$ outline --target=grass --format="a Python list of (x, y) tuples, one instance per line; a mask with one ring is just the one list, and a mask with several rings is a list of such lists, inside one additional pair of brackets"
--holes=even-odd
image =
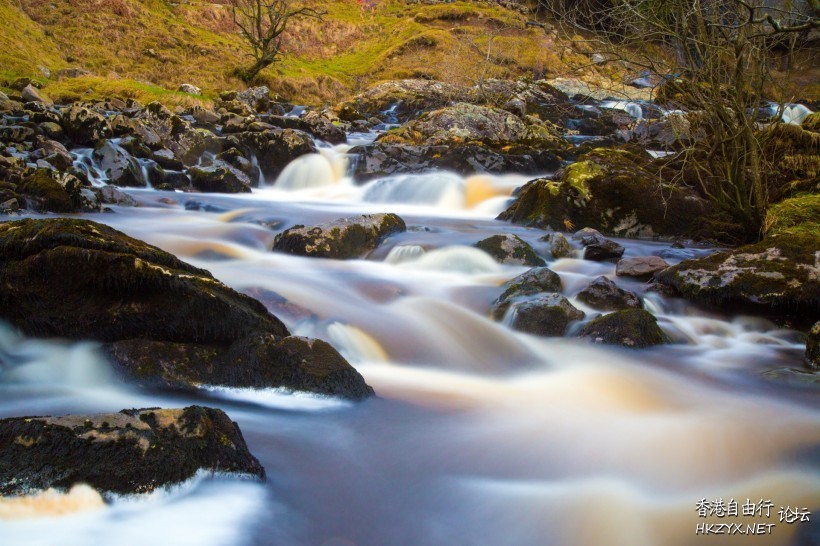
[(820, 225), (817, 221), (820, 216), (820, 194), (808, 194), (784, 200), (773, 206), (768, 210), (764, 224), (764, 231), (767, 236), (786, 234), (802, 234), (811, 235), (820, 241)]

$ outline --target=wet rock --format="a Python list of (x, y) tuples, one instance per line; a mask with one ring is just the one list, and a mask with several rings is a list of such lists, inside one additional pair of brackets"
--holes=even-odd
[(578, 161), (557, 174), (555, 179), (541, 178), (530, 181), (520, 189), (516, 200), (497, 218), (518, 224), (553, 230), (564, 230), (568, 224), (588, 226), (610, 235), (625, 237), (682, 236), (695, 236), (702, 227), (704, 218), (709, 216), (711, 208), (706, 200), (698, 196), (690, 189), (665, 182), (668, 178), (658, 176), (656, 170), (661, 169), (646, 156), (625, 151), (597, 148), (581, 156)]
[(62, 110), (61, 114), (62, 126), (66, 134), (75, 144), (82, 145), (94, 145), (98, 140), (109, 138), (114, 134), (109, 123), (103, 115), (86, 107), (78, 105), (72, 105)]
[(45, 139), (38, 137), (38, 143), (39, 147), (32, 155), (32, 159), (37, 160), (42, 159), (57, 169), (63, 171), (69, 170), (73, 163), (73, 159), (66, 148), (59, 142), (53, 140)]
[(0, 420), (0, 495), (23, 495), (50, 488), (66, 490), (77, 483), (85, 483), (104, 493), (129, 494), (150, 492), (159, 487), (175, 484), (191, 478), (200, 470), (243, 474), (265, 479), (265, 470), (249, 451), (239, 428), (222, 410), (197, 406), (191, 406), (183, 409), (132, 409), (110, 414), (7, 418)]
[(188, 171), (191, 180), (191, 184), (195, 189), (205, 192), (228, 193), (246, 193), (251, 192), (251, 182), (247, 175), (234, 167), (222, 161), (218, 161), (209, 167), (192, 167)]
[(39, 169), (27, 169), (20, 174), (20, 181), (16, 188), (20, 198), (24, 201), (27, 208), (38, 211), (63, 212), (72, 212), (80, 210), (99, 210), (82, 195), (81, 190), (88, 185), (69, 173), (62, 173), (54, 170), (38, 168)]
[(671, 342), (660, 328), (655, 317), (649, 312), (639, 309), (628, 309), (611, 313), (594, 319), (584, 326), (579, 333), (580, 337), (589, 339), (595, 343), (619, 345), (629, 348), (643, 348)]
[(501, 234), (492, 236), (477, 243), (474, 246), (490, 254), (494, 259), (500, 263), (514, 265), (541, 266), (545, 265), (545, 261), (537, 255), (530, 245), (517, 236), (510, 234)]
[(105, 140), (96, 147), (93, 154), (103, 172), (108, 177), (109, 183), (117, 186), (138, 187), (142, 187), (146, 186), (147, 182), (143, 177), (139, 164), (125, 149), (109, 140)]
[(13, 212), (19, 210), (19, 204), (17, 198), (11, 198), (0, 203), (0, 210), (4, 213)]
[(820, 369), (820, 321), (817, 321), (812, 327), (808, 335), (806, 345), (806, 360), (809, 367), (813, 369)]
[(374, 214), (340, 219), (327, 223), (314, 226), (295, 226), (276, 236), (272, 250), (303, 256), (343, 259), (360, 258), (377, 247), (389, 235), (406, 231), (406, 226), (403, 220), (395, 214)]
[(258, 301), (236, 292), (213, 278), (207, 271), (189, 265), (159, 249), (125, 235), (109, 227), (86, 220), (58, 219), (50, 220), (28, 220), (0, 223), (0, 285), (8, 287), (0, 298), (0, 316), (29, 336), (100, 340), (116, 368), (126, 379), (145, 385), (192, 386), (202, 384), (217, 384), (240, 387), (284, 387), (339, 395), (357, 399), (373, 393), (360, 375), (329, 346), (292, 338), (286, 327)]
[(124, 206), (136, 206), (136, 202), (133, 197), (120, 190), (114, 186), (108, 185), (100, 189), (100, 192), (103, 203)]
[(562, 233), (552, 233), (542, 237), (542, 240), (550, 243), (550, 252), (554, 259), (559, 259), (573, 256), (573, 249), (570, 243)]
[(29, 127), (18, 125), (11, 125), (7, 126), (0, 126), (0, 141), (8, 143), (24, 143), (33, 141), (36, 134), (35, 130)]
[(21, 91), (21, 95), (24, 102), (49, 103), (51, 103), (41, 95), (36, 88), (29, 84)]
[(491, 310), (494, 318), (499, 321), (504, 315), (512, 300), (521, 297), (541, 293), (552, 293), (561, 291), (561, 280), (558, 274), (546, 267), (536, 267), (514, 278), (503, 285), (504, 292), (494, 301)]
[(586, 228), (574, 234), (573, 238), (579, 240), (584, 247), (584, 260), (601, 261), (620, 258), (626, 250), (622, 245), (603, 237), (598, 231)]
[(275, 129), (262, 132), (246, 132), (233, 135), (236, 140), (236, 146), (244, 152), (247, 157), (255, 156), (264, 176), (273, 181), (289, 163), (302, 155), (318, 152), (313, 140), (303, 132), (291, 129)]
[(299, 118), (280, 116), (270, 116), (269, 121), (274, 125), (283, 128), (296, 129), (309, 133), (319, 139), (332, 144), (341, 144), (347, 141), (345, 131), (334, 124), (332, 119), (323, 113), (315, 111), (309, 111)]
[(578, 300), (598, 310), (607, 311), (619, 310), (632, 308), (639, 309), (643, 307), (640, 298), (633, 292), (622, 289), (609, 279), (603, 276), (601, 276), (592, 281), (589, 285), (579, 292), (576, 296)]
[(190, 84), (184, 83), (179, 86), (178, 91), (195, 95), (199, 96), (202, 95), (201, 89), (195, 86)]
[(669, 265), (663, 258), (656, 256), (643, 256), (639, 257), (626, 258), (619, 260), (616, 266), (616, 275), (621, 276), (625, 276), (648, 280), (657, 273), (669, 267)]
[(720, 252), (704, 258), (684, 261), (657, 274), (656, 279), (687, 299), (712, 306), (761, 312), (778, 317), (790, 317), (799, 324), (815, 318), (820, 306), (820, 240), (816, 234), (798, 231), (770, 237), (760, 242), (724, 252)]
[(564, 335), (570, 322), (583, 319), (586, 315), (576, 308), (564, 297), (559, 294), (544, 294), (523, 300), (511, 303), (512, 313), (511, 327), (516, 330), (537, 335), (551, 337)]

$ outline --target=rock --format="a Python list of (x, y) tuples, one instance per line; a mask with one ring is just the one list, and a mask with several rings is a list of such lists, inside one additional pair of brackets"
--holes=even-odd
[(503, 285), (504, 291), (494, 302), (491, 309), (494, 318), (499, 321), (504, 315), (512, 300), (524, 296), (542, 293), (552, 293), (561, 291), (561, 280), (558, 274), (546, 267), (536, 267), (514, 278)]
[(303, 132), (291, 129), (274, 129), (269, 131), (259, 132), (246, 132), (232, 135), (236, 143), (235, 147), (239, 148), (248, 157), (254, 155), (257, 159), (258, 165), (267, 179), (273, 181), (291, 161), (303, 155), (318, 152), (312, 138)]
[(192, 478), (197, 471), (224, 472), (248, 475), (265, 479), (265, 469), (249, 451), (239, 428), (223, 411), (199, 406), (191, 406), (184, 409), (132, 409), (110, 414), (7, 418), (0, 420), (0, 495), (25, 495), (50, 488), (65, 490), (78, 483), (87, 484), (101, 492), (119, 494), (145, 493)]
[(37, 90), (36, 88), (29, 84), (20, 92), (24, 102), (51, 103), (47, 99), (43, 98)]
[(36, 134), (33, 128), (19, 125), (10, 125), (8, 126), (0, 126), (0, 142), (13, 143), (24, 143), (33, 141)]
[(607, 311), (619, 310), (632, 308), (641, 309), (643, 306), (640, 299), (634, 292), (623, 290), (608, 278), (601, 276), (592, 281), (589, 285), (579, 292), (576, 296), (578, 300), (598, 310)]
[(0, 211), (5, 212), (3, 213), (9, 212), (13, 212), (19, 210), (19, 204), (17, 198), (12, 198), (7, 200), (0, 203)]
[(554, 232), (545, 236), (541, 240), (546, 241), (550, 243), (550, 252), (554, 259), (559, 259), (573, 256), (573, 249), (565, 236), (561, 233)]
[(55, 168), (62, 171), (69, 170), (73, 163), (73, 159), (66, 148), (60, 143), (56, 141), (38, 137), (38, 143), (40, 147), (32, 154), (32, 159), (38, 160), (43, 159)]
[(586, 315), (576, 308), (564, 297), (559, 294), (544, 294), (521, 301), (511, 302), (512, 316), (511, 327), (516, 330), (537, 335), (550, 337), (563, 336), (570, 322), (583, 319)]
[(623, 276), (633, 277), (646, 280), (649, 279), (657, 273), (669, 267), (669, 265), (663, 258), (656, 256), (644, 256), (638, 257), (626, 258), (619, 260), (616, 266), (616, 275)]
[(574, 234), (573, 239), (577, 238), (585, 248), (583, 257), (587, 260), (598, 261), (602, 261), (619, 258), (624, 254), (625, 248), (621, 245), (615, 242), (605, 238), (597, 231), (586, 228)]
[(199, 96), (203, 95), (201, 89), (195, 86), (190, 84), (185, 83), (178, 86), (178, 91), (195, 95)]
[(8, 96), (4, 93), (1, 90), (0, 93), (0, 103), (6, 102), (10, 100)]
[(145, 144), (154, 149), (166, 148), (172, 151), (177, 159), (187, 166), (197, 165), (206, 148), (206, 140), (205, 135), (212, 135), (208, 131), (195, 129), (189, 122), (174, 114), (158, 102), (152, 102), (136, 115), (134, 121), (140, 125), (135, 134), (141, 137)]
[(798, 324), (815, 319), (820, 303), (820, 239), (816, 233), (798, 231), (769, 237), (760, 242), (699, 259), (687, 260), (658, 273), (655, 278), (663, 284), (671, 287), (683, 297), (704, 304), (738, 311), (742, 309), (780, 317), (790, 317)]
[(611, 313), (594, 319), (584, 326), (579, 333), (580, 337), (589, 339), (596, 343), (619, 345), (629, 348), (642, 348), (671, 342), (657, 324), (656, 318), (650, 313), (641, 309), (628, 309)]
[(236, 93), (235, 100), (239, 101), (247, 105), (255, 112), (265, 111), (269, 108), (271, 100), (269, 87), (263, 86), (259, 86), (257, 87), (252, 87), (246, 90)]
[(188, 170), (191, 180), (191, 184), (195, 189), (205, 192), (228, 193), (247, 193), (251, 192), (251, 182), (247, 175), (234, 167), (222, 161), (216, 161), (211, 167), (192, 167)]
[(38, 127), (41, 134), (51, 139), (56, 141), (60, 141), (64, 140), (65, 136), (63, 129), (58, 123), (54, 122), (40, 122)]
[(373, 394), (362, 378), (330, 345), (291, 337), (286, 327), (257, 301), (232, 290), (212, 277), (207, 271), (190, 266), (158, 248), (129, 237), (109, 227), (86, 220), (58, 219), (50, 220), (26, 220), (0, 223), (0, 285), (7, 287), (0, 298), (0, 316), (28, 336), (94, 340), (102, 342), (116, 369), (127, 379), (149, 386), (188, 387), (205, 383), (239, 387), (282, 387), (360, 399)]
[(545, 265), (545, 261), (537, 255), (530, 245), (517, 236), (510, 234), (498, 234), (490, 237), (478, 242), (474, 246), (490, 254), (494, 259), (500, 263), (514, 265), (541, 266)]
[(697, 235), (706, 217), (710, 215), (711, 207), (706, 200), (696, 195), (693, 190), (665, 182), (673, 178), (657, 176), (657, 171), (662, 167), (650, 161), (648, 157), (623, 150), (610, 150), (597, 148), (581, 156), (578, 161), (559, 172), (555, 179), (541, 178), (530, 181), (519, 190), (516, 200), (497, 218), (518, 224), (553, 230), (564, 230), (568, 224), (588, 226), (610, 235), (624, 237), (685, 236), (689, 237)]
[(86, 184), (74, 176), (68, 173), (61, 173), (53, 170), (39, 168), (25, 170), (21, 175), (21, 180), (17, 187), (17, 191), (27, 207), (37, 211), (64, 212), (72, 212), (80, 210), (86, 210), (86, 201), (81, 194), (81, 190)]
[(98, 145), (94, 150), (93, 155), (98, 162), (100, 167), (108, 178), (110, 184), (118, 186), (135, 187), (143, 187), (147, 185), (147, 181), (143, 177), (142, 171), (138, 162), (120, 146), (109, 140), (105, 140)]
[(327, 223), (314, 226), (295, 226), (277, 235), (274, 241), (273, 250), (303, 256), (343, 259), (360, 258), (377, 247), (389, 235), (406, 231), (406, 226), (403, 220), (395, 214), (374, 214), (340, 219)]
[(397, 123), (406, 121), (429, 109), (440, 108), (455, 101), (468, 99), (469, 89), (442, 82), (418, 79), (414, 80), (403, 80), (391, 81), (373, 86), (361, 94), (355, 97), (352, 102), (343, 103), (335, 108), (339, 112), (347, 108), (357, 111), (364, 117), (382, 116), (390, 123)]
[(90, 75), (90, 72), (84, 69), (77, 67), (72, 68), (65, 68), (57, 71), (57, 80), (66, 79), (70, 79)]
[(812, 327), (808, 335), (806, 345), (806, 360), (809, 367), (816, 370), (820, 368), (820, 321), (817, 321)]
[(335, 125), (332, 120), (322, 113), (314, 111), (309, 111), (299, 118), (280, 116), (272, 116), (268, 118), (271, 124), (280, 127), (300, 130), (311, 134), (317, 138), (331, 144), (341, 144), (347, 141), (345, 131)]
[(136, 206), (136, 202), (134, 198), (115, 187), (110, 185), (108, 185), (101, 188), (100, 191), (103, 203), (124, 206)]
[(197, 124), (212, 127), (213, 127), (220, 123), (221, 117), (213, 111), (197, 106), (192, 109), (191, 114)]
[(74, 105), (63, 109), (61, 113), (62, 121), (62, 126), (67, 136), (78, 145), (94, 145), (99, 140), (112, 137), (114, 133), (109, 123), (103, 115), (86, 107)]

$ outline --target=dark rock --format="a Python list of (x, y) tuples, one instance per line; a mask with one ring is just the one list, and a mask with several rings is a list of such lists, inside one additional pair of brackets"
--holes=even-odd
[(702, 227), (704, 218), (709, 216), (711, 208), (708, 202), (694, 193), (691, 189), (664, 182), (665, 178), (657, 175), (658, 166), (650, 162), (648, 157), (626, 151), (597, 148), (581, 156), (578, 161), (560, 172), (555, 179), (541, 178), (529, 182), (521, 188), (516, 199), (498, 218), (518, 224), (554, 230), (566, 230), (567, 223), (592, 227), (610, 235), (630, 237), (676, 236), (695, 236)]
[(545, 241), (550, 243), (550, 252), (554, 259), (559, 259), (569, 257), (571, 257), (573, 253), (573, 249), (571, 245), (563, 234), (555, 232), (544, 236), (541, 240)]
[(47, 103), (51, 103), (46, 99), (38, 92), (36, 88), (29, 84), (21, 91), (21, 95), (24, 102)]
[(138, 162), (127, 152), (120, 146), (109, 140), (105, 140), (96, 147), (93, 154), (99, 163), (99, 166), (108, 178), (109, 183), (117, 186), (140, 187), (146, 186), (147, 182), (143, 177), (141, 169)]
[(583, 319), (586, 315), (576, 308), (564, 297), (559, 294), (543, 294), (520, 301), (511, 302), (512, 312), (512, 318), (511, 327), (516, 330), (542, 336), (563, 336), (570, 322)]
[(56, 141), (38, 137), (38, 143), (39, 147), (32, 155), (32, 159), (38, 160), (42, 159), (57, 169), (63, 171), (69, 170), (73, 163), (73, 159), (66, 148), (60, 143)]
[(220, 121), (220, 116), (214, 112), (198, 106), (197, 106), (192, 109), (191, 114), (197, 123), (197, 124), (209, 127), (215, 127)]
[(577, 238), (585, 248), (583, 257), (588, 260), (601, 261), (620, 258), (626, 250), (623, 246), (615, 242), (605, 238), (595, 230), (587, 231), (583, 230), (575, 234), (573, 238)]
[(809, 367), (816, 370), (820, 368), (820, 321), (817, 321), (812, 327), (808, 335), (806, 345), (806, 360)]
[(111, 414), (8, 418), (0, 420), (0, 495), (23, 495), (49, 488), (68, 490), (74, 484), (85, 483), (104, 493), (129, 494), (150, 492), (159, 487), (175, 484), (191, 478), (200, 470), (245, 474), (264, 479), (266, 471), (249, 451), (239, 428), (223, 411), (199, 406), (191, 406), (184, 409), (161, 409), (123, 410), (119, 413)]
[(595, 279), (576, 296), (578, 300), (598, 310), (607, 311), (619, 310), (633, 308), (639, 309), (643, 307), (640, 299), (634, 292), (623, 290), (608, 278), (602, 276)]
[(397, 123), (406, 121), (416, 116), (423, 111), (442, 107), (455, 101), (468, 99), (469, 90), (448, 83), (419, 79), (417, 80), (402, 80), (386, 82), (372, 87), (356, 97), (351, 102), (343, 103), (336, 108), (337, 112), (341, 112), (346, 108), (356, 111), (365, 117), (380, 116), (385, 116), (390, 123)]
[(243, 193), (251, 192), (251, 182), (247, 175), (230, 165), (222, 161), (218, 161), (209, 167), (193, 167), (188, 170), (191, 180), (191, 184), (195, 189), (205, 192), (230, 193)]
[(48, 138), (57, 141), (62, 141), (65, 137), (64, 131), (59, 122), (47, 121), (39, 122), (38, 128), (41, 134), (42, 134)]
[(765, 239), (761, 242), (699, 259), (687, 260), (658, 273), (656, 277), (660, 282), (673, 288), (682, 296), (693, 301), (717, 307), (740, 309), (764, 313), (775, 316), (790, 317), (798, 323), (816, 320), (817, 311), (820, 307), (820, 276), (818, 272), (817, 249), (820, 249), (820, 240), (817, 235), (810, 233), (785, 233)]
[(657, 273), (669, 267), (668, 263), (660, 257), (656, 256), (644, 256), (638, 257), (626, 258), (619, 260), (616, 266), (616, 275), (632, 277), (647, 280)]
[(477, 243), (474, 246), (488, 253), (499, 263), (515, 265), (541, 266), (545, 265), (545, 261), (537, 255), (530, 245), (517, 236), (510, 234), (500, 234), (492, 236)]
[(403, 220), (395, 214), (374, 214), (340, 219), (324, 224), (313, 226), (295, 226), (276, 236), (272, 250), (303, 256), (343, 259), (360, 258), (377, 247), (389, 235), (406, 231), (406, 226)]
[(0, 141), (8, 143), (24, 143), (33, 141), (36, 134), (35, 130), (29, 127), (18, 125), (11, 125), (7, 126), (0, 126)]
[(536, 267), (514, 278), (503, 285), (504, 290), (500, 296), (496, 299), (492, 306), (492, 312), (493, 316), (496, 320), (500, 320), (504, 315), (512, 300), (524, 296), (542, 293), (552, 293), (561, 291), (561, 280), (558, 274), (545, 267)]
[(206, 148), (206, 136), (211, 134), (203, 129), (197, 130), (187, 121), (172, 113), (164, 106), (156, 102), (151, 102), (134, 118), (141, 128), (137, 133), (150, 148), (157, 149), (164, 147), (171, 150), (177, 159), (189, 166), (196, 165)]
[(660, 328), (655, 317), (650, 313), (641, 309), (628, 309), (611, 313), (594, 319), (584, 326), (579, 334), (580, 337), (589, 339), (596, 343), (619, 345), (629, 348), (642, 348), (671, 342)]
[(275, 179), (290, 162), (302, 155), (318, 152), (313, 140), (305, 133), (291, 129), (276, 129), (262, 132), (246, 132), (233, 135), (236, 139), (236, 146), (244, 152), (246, 156), (255, 156), (264, 176), (271, 180)]
[(250, 88), (235, 94), (235, 100), (239, 101), (245, 104), (255, 111), (265, 111), (269, 108), (271, 101), (270, 91), (268, 87), (264, 86), (259, 86)]
[(297, 118), (293, 117), (273, 116), (269, 118), (270, 123), (281, 128), (297, 129), (311, 134), (317, 138), (332, 144), (346, 143), (346, 135), (343, 129), (335, 125), (331, 119), (322, 113), (314, 111), (308, 111), (301, 117)]
[(0, 316), (30, 336), (101, 340), (117, 368), (125, 377), (146, 385), (221, 384), (240, 387), (285, 387), (359, 398), (373, 393), (358, 373), (328, 345), (292, 338), (286, 327), (257, 301), (238, 293), (213, 278), (208, 272), (189, 265), (169, 254), (101, 224), (83, 220), (56, 219), (52, 220), (28, 220), (0, 223), (0, 285), (9, 287), (0, 294)]
[(80, 192), (86, 185), (76, 177), (68, 173), (62, 173), (48, 169), (27, 169), (21, 175), (21, 180), (17, 188), (21, 198), (25, 201), (27, 207), (37, 211), (64, 212), (71, 212), (79, 210), (99, 210)]
[(78, 145), (93, 145), (99, 140), (112, 137), (114, 133), (109, 123), (102, 114), (83, 106), (78, 105), (74, 105), (63, 109), (61, 113), (62, 119), (62, 126), (67, 136)]

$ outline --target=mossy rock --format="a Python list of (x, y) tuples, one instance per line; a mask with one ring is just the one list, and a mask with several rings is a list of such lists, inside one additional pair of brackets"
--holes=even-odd
[(804, 130), (813, 132), (820, 133), (820, 112), (815, 112), (806, 117), (801, 126)]
[(376, 214), (338, 219), (328, 223), (311, 226), (297, 225), (277, 235), (274, 241), (273, 250), (301, 256), (341, 259), (361, 258), (374, 249), (387, 237), (393, 234), (406, 231), (406, 226), (403, 220), (395, 214)]
[(655, 317), (650, 313), (641, 309), (628, 309), (611, 313), (594, 319), (584, 326), (579, 333), (580, 337), (589, 339), (595, 343), (600, 343), (614, 345), (619, 345), (629, 348), (638, 349), (671, 342), (658, 325)]
[(810, 194), (788, 199), (774, 205), (768, 210), (764, 224), (764, 229), (767, 236), (786, 234), (803, 234), (820, 239), (820, 200), (820, 194)]
[(17, 189), (30, 208), (40, 211), (63, 212), (70, 212), (75, 210), (76, 204), (69, 193), (53, 176), (51, 171), (47, 169), (35, 169), (24, 176)]
[(760, 242), (733, 250), (714, 254), (705, 258), (685, 261), (659, 273), (656, 278), (662, 283), (675, 289), (681, 296), (694, 301), (724, 309), (749, 310), (763, 313), (777, 317), (790, 317), (799, 323), (815, 317), (820, 304), (820, 272), (818, 268), (818, 250), (820, 246), (820, 237), (810, 232), (785, 233), (767, 238)]
[[(184, 263), (170, 254), (109, 227), (86, 220), (53, 219), (0, 222), (0, 285), (7, 287), (0, 295), (0, 316), (30, 336), (96, 340), (110, 343), (108, 354), (126, 378), (142, 384), (184, 386), (210, 384), (247, 387), (285, 387), (298, 390), (320, 389), (323, 394), (336, 394), (357, 399), (373, 393), (364, 380), (331, 346), (310, 340), (294, 341), (284, 324), (257, 301), (235, 291), (213, 278), (209, 272)], [(252, 343), (256, 360), (247, 358), (249, 340), (260, 340)]]
[(65, 490), (78, 483), (85, 483), (104, 493), (125, 494), (145, 493), (190, 479), (199, 471), (239, 474), (265, 479), (265, 471), (257, 459), (250, 453), (239, 428), (223, 411), (199, 406), (191, 406), (184, 409), (161, 409), (123, 410), (116, 414), (76, 415), (57, 417), (20, 417), (0, 419), (0, 495), (24, 495), (50, 488)]
[(541, 293), (553, 293), (561, 291), (561, 280), (558, 274), (546, 267), (535, 267), (509, 281), (502, 286), (504, 290), (492, 305), (492, 316), (499, 321), (504, 315), (512, 300), (525, 296)]
[(516, 199), (497, 219), (552, 230), (564, 230), (576, 226), (586, 226), (610, 235), (626, 237), (691, 236), (697, 233), (700, 218), (710, 210), (708, 203), (689, 190), (662, 182), (654, 173), (648, 158), (629, 151), (598, 148), (581, 156), (578, 162), (564, 169), (556, 179), (541, 178), (530, 181), (520, 189)]
[(546, 337), (563, 336), (570, 322), (583, 319), (585, 314), (573, 306), (565, 297), (558, 294), (543, 294), (511, 303), (512, 311), (512, 318), (510, 326), (515, 330)]
[(498, 234), (477, 242), (474, 246), (488, 253), (499, 263), (512, 265), (541, 266), (545, 265), (545, 261), (535, 253), (531, 246), (519, 237), (512, 234)]
[(231, 165), (220, 161), (209, 167), (193, 167), (188, 170), (191, 180), (191, 186), (196, 189), (203, 192), (228, 193), (251, 193), (251, 182), (247, 175)]

